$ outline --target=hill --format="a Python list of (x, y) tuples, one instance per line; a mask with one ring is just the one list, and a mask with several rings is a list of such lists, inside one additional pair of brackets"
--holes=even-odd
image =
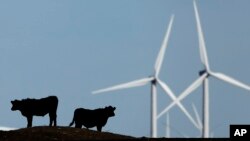
[(0, 141), (54, 141), (81, 140), (102, 140), (100, 139), (109, 140), (118, 140), (123, 139), (121, 140), (137, 139), (134, 137), (122, 135), (106, 132), (101, 132), (90, 130), (84, 129), (80, 129), (68, 127), (57, 127), (37, 126), (39, 127), (25, 128), (16, 130), (8, 131), (0, 131)]
[(114, 133), (105, 132), (101, 132), (85, 129), (86, 128), (81, 129), (70, 127), (54, 127), (42, 126), (38, 126), (36, 127), (19, 129), (15, 130), (7, 131), (1, 131), (0, 129), (0, 141), (72, 141), (93, 140), (139, 140), (156, 141), (160, 140), (161, 141), (165, 141), (163, 140), (170, 141), (183, 140), (188, 141), (192, 140), (193, 141), (198, 140), (196, 141), (206, 140), (210, 141), (215, 140), (219, 140), (217, 141), (223, 140), (228, 141), (231, 139), (227, 138), (211, 138), (207, 139), (193, 138), (148, 138), (144, 137), (138, 138), (130, 136), (116, 134)]

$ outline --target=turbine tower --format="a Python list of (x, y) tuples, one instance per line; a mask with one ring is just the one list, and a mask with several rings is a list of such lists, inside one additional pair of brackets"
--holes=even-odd
[[(158, 85), (169, 95), (172, 100), (176, 100), (176, 97), (172, 91), (169, 87), (169, 86), (159, 79), (159, 74), (162, 64), (169, 37), (171, 30), (172, 25), (174, 18), (173, 14), (170, 19), (170, 21), (160, 50), (156, 61), (155, 64), (154, 71), (154, 75), (150, 77), (144, 78), (126, 83), (121, 84), (103, 89), (92, 92), (94, 94), (106, 92), (116, 90), (128, 88), (141, 86), (145, 85), (149, 83), (151, 84), (151, 132), (150, 130), (151, 137), (157, 137), (157, 119), (160, 117), (158, 116), (157, 115), (157, 97), (156, 92), (157, 94), (156, 88), (156, 84), (160, 84)], [(187, 111), (185, 107), (179, 102), (177, 102), (177, 104), (182, 111), (183, 111), (192, 123), (196, 126), (198, 126), (197, 124), (191, 116)]]
[(233, 85), (250, 91), (250, 87), (247, 85), (237, 80), (222, 73), (214, 72), (210, 70), (208, 59), (205, 43), (200, 20), (197, 7), (195, 0), (193, 2), (197, 27), (198, 33), (198, 37), (200, 53), (201, 61), (204, 66), (204, 70), (200, 71), (200, 77), (196, 80), (185, 90), (183, 92), (180, 96), (160, 113), (159, 116), (163, 115), (165, 113), (171, 109), (176, 103), (181, 101), (182, 100), (203, 83), (203, 131), (202, 135), (204, 138), (208, 138), (209, 136), (209, 95), (208, 86), (209, 88), (208, 82), (208, 78), (211, 76), (223, 81), (224, 81)]
[(164, 137), (169, 138), (170, 138), (170, 131), (171, 133), (170, 128), (171, 128), (170, 125), (170, 120), (169, 113), (170, 112), (166, 113), (166, 136)]

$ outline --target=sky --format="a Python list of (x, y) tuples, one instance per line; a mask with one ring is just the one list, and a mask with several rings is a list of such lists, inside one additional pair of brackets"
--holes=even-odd
[[(72, 119), (74, 110), (80, 107), (89, 109), (102, 108), (109, 105), (116, 106), (115, 117), (110, 118), (103, 131), (111, 132), (139, 137), (150, 136), (150, 84), (140, 87), (109, 92), (98, 95), (92, 95), (91, 91), (154, 75), (154, 64), (162, 42), (171, 14), (175, 15), (173, 26), (159, 78), (168, 84), (177, 96), (195, 80), (199, 77), (198, 72), (203, 69), (199, 54), (198, 41), (193, 4), (193, 0), (102, 0), (76, 0), (72, 1), (60, 0), (48, 1), (50, 0), (38, 1), (25, 0), (21, 1), (0, 1), (0, 91), (1, 95), (0, 102), (0, 126), (16, 128), (24, 128), (27, 124), (26, 120), (19, 111), (11, 111), (11, 99), (40, 98), (55, 94), (59, 100), (58, 112), (58, 126), (68, 126)], [(249, 0), (197, 0), (198, 8), (206, 42), (207, 51), (211, 69), (217, 72), (222, 72), (246, 84), (250, 84), (249, 66), (250, 36)], [(226, 83), (211, 77), (209, 81), (210, 101), (210, 132), (216, 137), (229, 137), (229, 124), (250, 124), (250, 116), (249, 108), (250, 92)], [(177, 106), (169, 111), (171, 133), (171, 137), (199, 137), (200, 133)], [(194, 118), (195, 114), (192, 108), (193, 102), (196, 106), (201, 117), (202, 109), (202, 88), (200, 87), (181, 102)], [(157, 86), (158, 113), (171, 103), (171, 99)], [(166, 132), (166, 116), (164, 115), (158, 121), (158, 137), (164, 137)], [(33, 126), (49, 125), (49, 119), (48, 115), (44, 117), (34, 117)]]

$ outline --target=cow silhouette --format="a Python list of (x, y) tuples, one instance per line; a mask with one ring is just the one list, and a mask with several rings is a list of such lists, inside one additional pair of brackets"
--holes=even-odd
[(31, 99), (29, 98), (21, 100), (17, 100), (11, 101), (12, 105), (12, 106), (11, 110), (14, 111), (19, 110), (23, 116), (25, 116), (27, 119), (27, 123), (28, 121), (27, 127), (32, 127), (32, 122), (33, 116), (44, 116), (49, 113), (50, 122), (49, 125), (51, 127), (53, 122), (55, 127), (57, 124), (56, 117), (57, 119), (57, 113), (56, 115), (58, 103), (58, 98), (55, 96), (49, 96), (49, 97), (38, 99)]
[(82, 108), (79, 108), (74, 111), (74, 114), (73, 119), (69, 126), (72, 126), (75, 122), (75, 128), (82, 128), (82, 125), (86, 127), (88, 129), (96, 126), (98, 131), (102, 132), (102, 127), (106, 125), (107, 122), (109, 117), (111, 117), (115, 116), (114, 110), (117, 108), (110, 106), (108, 106), (108, 107), (91, 110)]

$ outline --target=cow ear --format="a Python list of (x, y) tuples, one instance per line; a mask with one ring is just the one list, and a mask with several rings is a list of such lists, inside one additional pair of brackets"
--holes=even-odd
[(117, 107), (113, 107), (113, 110), (117, 109), (115, 108)]
[(14, 100), (10, 102), (12, 103), (13, 104), (19, 101), (20, 100)]

